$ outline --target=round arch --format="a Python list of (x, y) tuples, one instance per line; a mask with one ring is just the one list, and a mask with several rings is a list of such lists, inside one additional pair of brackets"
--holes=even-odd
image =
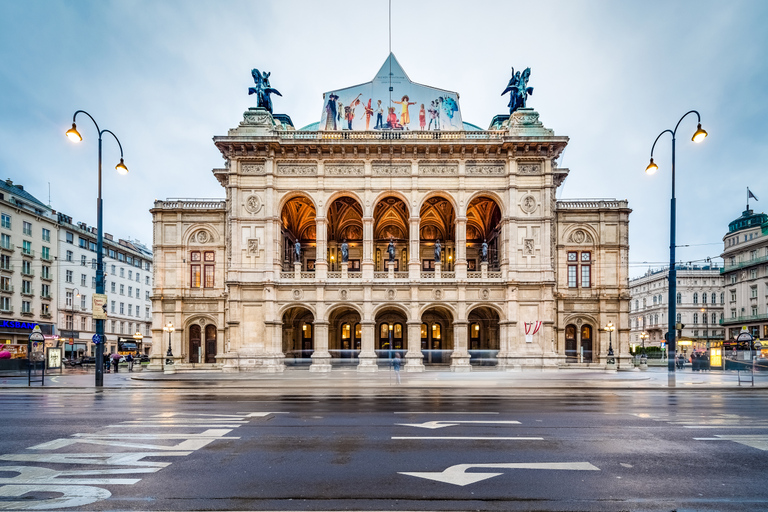
[(400, 191), (394, 190), (384, 190), (378, 194), (371, 204), (371, 211), (366, 213), (364, 209), (364, 214), (367, 213), (369, 214), (363, 216), (373, 216), (377, 204), (388, 197), (395, 197), (401, 200), (406, 206), (410, 217), (418, 216), (418, 211), (414, 215), (414, 209), (411, 204), (408, 197)]
[(506, 321), (506, 316), (503, 309), (494, 303), (482, 302), (477, 303), (473, 303), (467, 306), (466, 311), (467, 318), (475, 310), (479, 308), (487, 308), (495, 311), (499, 317), (499, 321)]
[[(184, 247), (187, 248), (192, 245), (202, 245), (218, 243), (221, 238), (220, 234), (213, 224), (209, 223), (195, 223), (187, 228), (183, 233), (181, 238)], [(191, 240), (194, 234), (202, 230), (207, 231), (212, 237), (212, 239), (205, 243), (201, 243)]]
[(361, 319), (363, 318), (363, 310), (361, 306), (357, 304), (348, 302), (337, 302), (332, 305), (326, 309), (325, 314), (322, 320), (325, 321), (330, 321), (332, 316), (341, 310), (348, 309), (353, 310), (359, 314)]
[(409, 310), (401, 305), (394, 303), (382, 303), (374, 308), (372, 312), (372, 317), (375, 322), (376, 317), (380, 314), (385, 310), (389, 309), (397, 311), (401, 313), (406, 317), (407, 321), (412, 321)]
[(449, 202), (458, 217), (459, 208), (457, 203), (454, 197), (449, 193), (445, 191), (441, 191), (431, 191), (424, 195), (419, 202), (416, 210), (420, 213), (425, 203), (430, 199), (434, 197), (439, 197)]
[(499, 208), (501, 213), (501, 218), (502, 222), (506, 218), (507, 214), (503, 198), (496, 192), (485, 190), (481, 190), (473, 193), (466, 199), (463, 209), (462, 208), (460, 217), (466, 217), (469, 206), (475, 199), (482, 197), (486, 197), (494, 201)]
[(322, 217), (325, 218), (327, 217), (327, 210), (328, 206), (338, 199), (344, 197), (348, 197), (352, 199), (357, 202), (360, 206), (364, 215), (365, 211), (365, 205), (363, 200), (356, 192), (349, 190), (341, 190), (333, 192), (325, 201), (322, 208), (318, 208), (318, 218), (321, 210), (322, 210)]
[(443, 302), (432, 302), (420, 307), (419, 312), (419, 320), (421, 319), (425, 312), (431, 309), (442, 309), (450, 313), (450, 321), (452, 322), (456, 321), (457, 314), (454, 308), (450, 304)]
[(314, 208), (316, 213), (316, 217), (319, 216), (318, 213), (320, 209), (314, 197), (310, 194), (306, 192), (300, 191), (288, 191), (279, 199), (275, 214), (276, 217), (281, 217), (283, 209), (288, 202), (292, 199), (300, 197), (309, 200)]
[(282, 321), (283, 317), (290, 309), (295, 308), (300, 308), (308, 310), (312, 314), (315, 319), (317, 319), (317, 313), (315, 307), (310, 303), (289, 303), (285, 304), (278, 309), (278, 318)]
[[(563, 233), (562, 240), (562, 244), (570, 244), (594, 246), (598, 244), (599, 239), (599, 235), (593, 227), (585, 224), (576, 224), (567, 227)], [(590, 242), (585, 240), (580, 242), (570, 239), (577, 231), (582, 231), (592, 238)]]

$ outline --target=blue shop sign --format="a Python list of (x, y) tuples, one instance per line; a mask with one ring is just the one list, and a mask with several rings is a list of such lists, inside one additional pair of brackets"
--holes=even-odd
[(23, 329), (28, 330), (32, 330), (39, 324), (31, 322), (25, 322), (4, 320), (0, 320), (0, 328)]

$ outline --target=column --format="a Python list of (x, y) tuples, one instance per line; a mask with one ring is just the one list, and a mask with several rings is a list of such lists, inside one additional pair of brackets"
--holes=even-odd
[(374, 260), (373, 227), (374, 219), (371, 217), (363, 217), (363, 258), (361, 264), (362, 278), (369, 280), (373, 279), (374, 271)]
[(453, 327), (454, 347), (452, 356), (451, 371), (458, 372), (467, 372), (472, 370), (469, 362), (468, 343), (468, 320), (459, 320), (452, 323)]
[(466, 217), (456, 218), (456, 238), (455, 265), (456, 279), (461, 280), (466, 279), (467, 275), (466, 246)]
[(327, 252), (326, 229), (325, 218), (316, 217), (316, 234), (315, 279), (326, 279), (328, 270)]
[(316, 320), (313, 324), (314, 331), (314, 339), (315, 345), (313, 355), (311, 356), (312, 362), (309, 369), (312, 372), (331, 372), (331, 356), (328, 349), (329, 322)]
[(419, 217), (410, 217), (409, 236), (409, 261), (408, 265), (409, 277), (411, 281), (419, 279), (421, 270), (421, 260), (419, 242), (419, 231), (420, 221)]
[(378, 371), (377, 361), (377, 357), (374, 350), (375, 344), (375, 322), (371, 320), (361, 320), (361, 351), (359, 355), (359, 363), (357, 369), (358, 372), (363, 372), (370, 373)]
[(423, 362), (423, 355), (421, 351), (421, 321), (408, 321), (407, 324), (408, 346), (408, 350), (405, 357), (405, 372), (423, 372), (425, 369)]

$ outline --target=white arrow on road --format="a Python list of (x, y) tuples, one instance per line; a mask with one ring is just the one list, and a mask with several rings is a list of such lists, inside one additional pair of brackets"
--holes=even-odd
[(456, 426), (460, 424), (520, 424), (520, 421), (447, 421), (441, 421), (432, 421), (414, 424), (397, 424), (395, 425), (406, 426), (429, 429), (437, 429), (447, 427)]
[(504, 469), (529, 469), (552, 470), (566, 470), (599, 471), (599, 468), (587, 462), (565, 462), (561, 463), (509, 463), (487, 464), (461, 464), (452, 466), (441, 472), (398, 472), (400, 474), (442, 482), (460, 486), (464, 486), (504, 474), (502, 473), (466, 473), (466, 469), (475, 468)]

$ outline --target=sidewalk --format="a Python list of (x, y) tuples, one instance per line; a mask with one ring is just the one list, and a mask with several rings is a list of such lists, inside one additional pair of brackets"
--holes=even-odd
[[(347, 396), (362, 395), (385, 395), (408, 390), (430, 390), (475, 396), (508, 395), (519, 390), (668, 390), (768, 390), (768, 372), (755, 373), (753, 388), (749, 374), (741, 376), (741, 386), (736, 372), (711, 371), (707, 372), (694, 372), (687, 370), (675, 372), (675, 387), (670, 389), (667, 368), (650, 368), (646, 371), (635, 370), (612, 372), (593, 370), (524, 371), (508, 372), (483, 369), (466, 373), (458, 373), (442, 370), (429, 370), (422, 373), (401, 373), (402, 384), (398, 386), (392, 369), (382, 368), (376, 373), (358, 373), (354, 370), (336, 369), (329, 373), (311, 373), (305, 368), (299, 369), (289, 368), (280, 374), (203, 372), (166, 375), (158, 372), (126, 372), (104, 374), (104, 389), (113, 389), (222, 389), (266, 392), (276, 394), (331, 394)], [(77, 373), (67, 372), (61, 375), (46, 375), (46, 390), (94, 390), (94, 374), (81, 371)], [(27, 377), (0, 377), (0, 389), (40, 389), (40, 383), (27, 387)]]

